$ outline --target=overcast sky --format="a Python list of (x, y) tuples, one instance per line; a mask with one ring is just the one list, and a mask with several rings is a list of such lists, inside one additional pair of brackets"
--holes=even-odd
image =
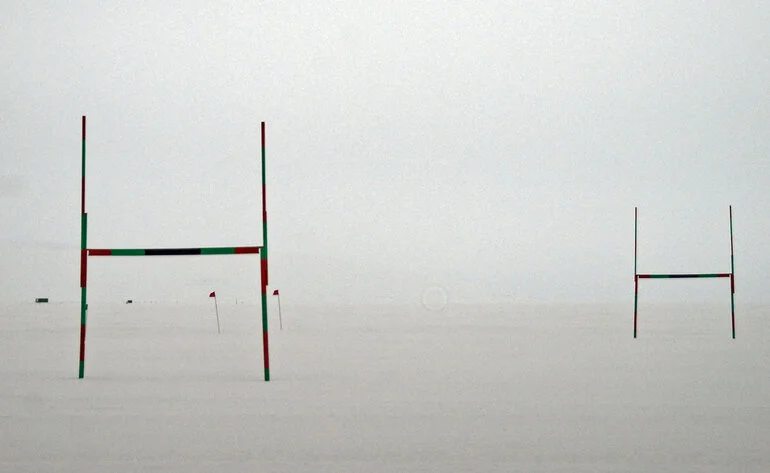
[[(728, 205), (734, 210), (737, 303), (767, 302), (770, 259), (770, 3), (711, 1), (505, 1), (501, 2), (201, 2), (3, 1), (0, 8), (0, 295), (5, 300), (79, 300), (80, 116), (88, 115), (87, 211), (89, 215), (89, 248), (261, 245), (259, 122), (266, 120), (271, 289), (279, 288), (287, 303), (397, 302), (418, 303), (424, 294), (460, 301), (633, 302), (634, 207), (639, 206), (639, 272), (726, 272), (730, 270)], [(89, 296), (95, 300), (198, 300), (213, 290), (228, 298), (255, 299), (259, 293), (257, 256), (89, 259)], [(729, 302), (729, 285), (725, 280), (644, 282), (642, 297)]]

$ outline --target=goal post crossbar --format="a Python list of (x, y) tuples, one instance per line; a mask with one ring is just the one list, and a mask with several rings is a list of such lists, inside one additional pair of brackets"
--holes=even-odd
[(88, 256), (166, 256), (207, 255), (255, 254), (259, 254), (261, 246), (241, 246), (239, 247), (209, 247), (187, 248), (157, 248), (135, 249), (122, 248), (120, 249), (88, 249)]

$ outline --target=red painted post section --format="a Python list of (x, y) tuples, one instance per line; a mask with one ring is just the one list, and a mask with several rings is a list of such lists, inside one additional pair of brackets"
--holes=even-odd
[(85, 324), (81, 324), (80, 333), (80, 342), (79, 361), (80, 363), (84, 363), (85, 353), (85, 344), (86, 330), (86, 326)]
[(87, 263), (86, 265), (87, 258), (87, 254), (88, 250), (81, 250), (81, 260), (80, 283), (80, 287), (85, 289), (87, 280)]
[(261, 270), (261, 278), (263, 286), (263, 288), (266, 294), (267, 280), (267, 260), (263, 258), (260, 262)]

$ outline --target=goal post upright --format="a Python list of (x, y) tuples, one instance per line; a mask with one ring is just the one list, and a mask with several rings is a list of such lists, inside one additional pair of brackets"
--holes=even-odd
[(269, 381), (269, 359), (266, 294), (268, 282), (267, 249), (267, 219), (265, 190), (266, 186), (265, 149), (265, 122), (261, 122), (262, 146), (262, 224), (263, 244), (259, 246), (234, 246), (212, 247), (182, 248), (87, 248), (87, 215), (85, 211), (86, 136), (86, 116), (82, 116), (82, 143), (81, 214), (81, 265), (80, 269), (81, 311), (80, 344), (78, 378), (83, 379), (85, 372), (85, 346), (86, 324), (88, 306), (86, 296), (87, 262), (88, 256), (193, 256), (260, 254), (261, 303), (263, 332), (263, 341), (264, 371), (265, 381)]
[(637, 230), (638, 210), (636, 206), (634, 209), (634, 338), (638, 337), (637, 336), (637, 325), (638, 303), (638, 283), (637, 260)]
[(268, 264), (268, 246), (267, 223), (266, 196), (266, 161), (265, 122), (261, 122), (261, 169), (262, 191), (262, 225), (263, 241), (262, 250), (260, 254), (261, 278), (261, 307), (262, 313), (263, 345), (264, 377), (265, 381), (270, 381), (269, 360), (269, 353), (268, 330), (267, 307)]
[(732, 207), (730, 204), (729, 210), (730, 232), (731, 260), (731, 271), (730, 275), (731, 291), (731, 308), (732, 330), (732, 338), (735, 339), (735, 314), (734, 295), (735, 291), (734, 278), (734, 253), (733, 230)]
[(81, 317), (80, 330), (79, 364), (78, 373), (79, 378), (84, 378), (85, 350), (86, 327), (87, 315), (87, 291), (86, 287), (87, 283), (87, 215), (85, 211), (85, 190), (86, 168), (86, 117), (85, 114), (82, 118), (81, 168), (81, 244), (80, 267), (80, 290), (81, 294), (80, 313)]
[(634, 219), (635, 223), (634, 232), (634, 278), (635, 284), (634, 307), (634, 338), (637, 338), (638, 300), (638, 285), (639, 279), (670, 279), (713, 278), (729, 278), (730, 282), (731, 300), (731, 308), (732, 338), (735, 339), (735, 319), (734, 296), (734, 262), (733, 239), (732, 208), (730, 204), (729, 209), (729, 214), (731, 254), (731, 271), (728, 273), (696, 273), (652, 274), (639, 274), (637, 270), (637, 245), (638, 211), (636, 206), (634, 210)]

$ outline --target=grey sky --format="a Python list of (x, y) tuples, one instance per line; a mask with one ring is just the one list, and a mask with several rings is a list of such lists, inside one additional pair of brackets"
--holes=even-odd
[[(271, 287), (281, 289), (287, 302), (417, 302), (425, 289), (442, 286), (451, 300), (625, 301), (633, 295), (633, 207), (640, 209), (640, 272), (729, 272), (728, 204), (734, 205), (737, 302), (767, 301), (770, 182), (770, 6), (764, 2), (669, 1), (571, 2), (216, 2), (35, 2), (0, 4), (0, 280), (0, 293), (5, 300), (28, 300), (41, 294), (68, 301), (78, 298), (80, 115), (88, 115), (88, 181), (89, 247), (164, 247), (260, 244), (259, 122), (267, 121), (268, 193)], [(168, 259), (89, 259), (89, 286), (96, 301), (124, 297), (159, 299), (206, 297), (209, 289), (250, 299), (258, 293), (258, 265), (255, 257)], [(729, 300), (725, 281), (665, 282), (644, 285), (644, 297)]]

